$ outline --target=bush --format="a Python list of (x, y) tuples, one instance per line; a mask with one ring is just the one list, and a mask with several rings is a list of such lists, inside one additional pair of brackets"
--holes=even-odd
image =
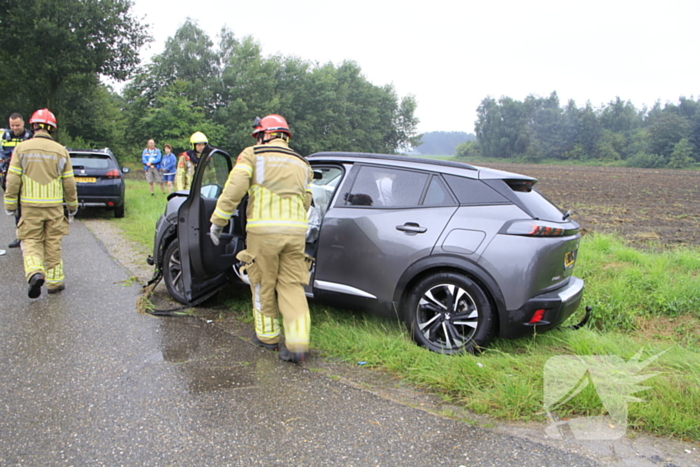
[(647, 168), (662, 168), (667, 165), (667, 161), (665, 157), (661, 155), (655, 154), (651, 154), (640, 152), (628, 159), (626, 165), (630, 167)]
[(475, 159), (481, 157), (481, 152), (478, 143), (475, 141), (469, 141), (458, 145), (455, 150), (455, 157), (459, 159)]

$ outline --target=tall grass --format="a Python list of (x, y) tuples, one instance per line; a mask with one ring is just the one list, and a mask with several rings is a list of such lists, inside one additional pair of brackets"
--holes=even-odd
[[(618, 236), (594, 234), (582, 239), (575, 273), (587, 282), (582, 306), (593, 305), (593, 318), (585, 328), (575, 331), (563, 328), (530, 337), (511, 340), (497, 339), (480, 355), (445, 356), (428, 351), (412, 343), (403, 323), (358, 312), (337, 309), (312, 303), (312, 346), (328, 358), (355, 364), (366, 361), (366, 367), (388, 371), (440, 395), (446, 400), (478, 413), (510, 420), (546, 420), (543, 410), (543, 374), (548, 358), (561, 355), (615, 355), (627, 361), (643, 348), (644, 358), (664, 352), (646, 371), (660, 373), (642, 383), (649, 388), (635, 395), (644, 401), (629, 403), (628, 426), (637, 430), (684, 439), (700, 440), (700, 275), (700, 251), (696, 249), (676, 249), (669, 251), (640, 251), (628, 246)], [(144, 181), (128, 182), (126, 218), (114, 220), (129, 238), (151, 249), (155, 223), (165, 207), (165, 197), (157, 192), (152, 198)], [(559, 417), (602, 415), (603, 407), (595, 392), (590, 387), (556, 410)], [(239, 319), (250, 322), (249, 307), (246, 297), (223, 293), (222, 298)]]
[(676, 249), (653, 253), (637, 250), (626, 246), (619, 238), (609, 235), (596, 234), (585, 237), (579, 252), (579, 258), (576, 273), (586, 281), (585, 302), (593, 306), (599, 318), (594, 322), (597, 328), (604, 331), (630, 331), (638, 329), (640, 319), (656, 317), (677, 317), (683, 315), (700, 318), (700, 255), (697, 249)]
[(164, 212), (167, 198), (167, 194), (163, 195), (158, 184), (154, 188), (155, 195), (151, 196), (147, 182), (143, 180), (130, 180), (126, 182), (125, 198), (126, 202), (125, 217), (121, 219), (113, 219), (116, 224), (125, 234), (127, 238), (141, 245), (148, 250), (153, 248), (156, 221)]

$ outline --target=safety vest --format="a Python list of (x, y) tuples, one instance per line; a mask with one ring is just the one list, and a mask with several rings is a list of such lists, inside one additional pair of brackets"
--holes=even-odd
[(16, 146), (23, 141), (30, 139), (33, 135), (31, 131), (26, 129), (18, 136), (13, 133), (12, 130), (5, 130), (2, 136), (2, 158), (10, 157), (12, 154)]

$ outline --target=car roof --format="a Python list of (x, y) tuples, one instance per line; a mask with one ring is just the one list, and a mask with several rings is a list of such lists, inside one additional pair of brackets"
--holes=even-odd
[(472, 171), (471, 177), (482, 179), (518, 179), (536, 181), (535, 178), (520, 174), (471, 165), (464, 162), (452, 160), (432, 159), (414, 156), (350, 152), (318, 152), (307, 157), (308, 161), (321, 160), (331, 160), (337, 162), (348, 162), (352, 163), (373, 161), (374, 163), (387, 162), (398, 162), (404, 164), (408, 163), (415, 164), (423, 164), (431, 166), (452, 169), (447, 171), (453, 173), (458, 173), (459, 169), (464, 170)]
[(111, 156), (113, 157), (112, 151), (108, 148), (98, 149), (77, 149), (66, 147), (66, 149), (70, 155), (91, 154), (95, 154)]

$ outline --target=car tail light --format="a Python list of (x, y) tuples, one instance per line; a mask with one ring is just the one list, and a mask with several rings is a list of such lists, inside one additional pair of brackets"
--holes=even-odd
[(535, 237), (559, 237), (575, 235), (579, 232), (579, 228), (564, 228), (562, 225), (550, 222), (538, 220), (523, 220), (519, 221), (513, 221), (505, 225), (501, 231), (502, 234)]
[(120, 174), (118, 170), (116, 169), (112, 169), (105, 174), (105, 178), (111, 179), (120, 178)]

